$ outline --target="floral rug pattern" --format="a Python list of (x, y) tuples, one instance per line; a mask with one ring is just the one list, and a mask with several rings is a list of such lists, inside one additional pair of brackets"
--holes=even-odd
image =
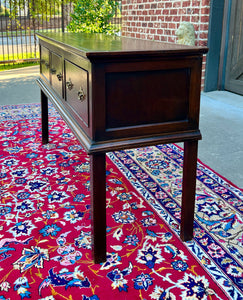
[(40, 104), (5, 106), (0, 107), (0, 180), (0, 299), (44, 299), (48, 300), (69, 299), (93, 300), (100, 299), (190, 299), (231, 299), (238, 300), (243, 299), (243, 195), (242, 191), (199, 162), (197, 172), (196, 210), (194, 226), (194, 240), (183, 244), (179, 239), (180, 207), (182, 176), (183, 150), (175, 145), (162, 145), (107, 153), (107, 204), (107, 262), (98, 265), (93, 263), (91, 253), (89, 158), (67, 126), (51, 105), (49, 121), (50, 142), (47, 146), (41, 144)]

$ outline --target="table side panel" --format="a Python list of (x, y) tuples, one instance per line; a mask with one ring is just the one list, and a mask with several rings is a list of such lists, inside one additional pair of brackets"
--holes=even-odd
[(112, 73), (106, 74), (106, 130), (122, 127), (136, 126), (176, 121), (188, 120), (189, 101), (188, 96), (188, 87), (189, 69), (179, 69), (177, 70), (164, 70), (152, 71), (134, 72)]
[(143, 136), (159, 135), (198, 130), (200, 101), (200, 93), (196, 92), (200, 89), (200, 78), (197, 74), (201, 74), (201, 56), (197, 57), (189, 57), (163, 58), (155, 60), (143, 60), (136, 62), (129, 62), (93, 64), (93, 119), (95, 120), (94, 129), (94, 140), (99, 141), (111, 139), (128, 138)]

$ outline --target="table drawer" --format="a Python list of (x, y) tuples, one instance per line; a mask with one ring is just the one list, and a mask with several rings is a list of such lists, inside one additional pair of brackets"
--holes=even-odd
[(63, 79), (62, 62), (62, 57), (57, 54), (53, 52), (51, 54), (51, 66), (50, 70), (51, 82), (52, 86), (59, 96), (63, 97), (62, 88)]
[(49, 81), (50, 81), (50, 75), (49, 71), (50, 67), (50, 53), (48, 49), (46, 47), (42, 46), (40, 48), (40, 71), (43, 76)]
[(88, 89), (88, 72), (80, 67), (66, 60), (65, 61), (65, 84), (66, 82), (65, 91), (66, 99), (67, 103), (71, 106), (74, 111), (85, 124), (88, 127), (89, 122), (88, 117), (89, 106)]

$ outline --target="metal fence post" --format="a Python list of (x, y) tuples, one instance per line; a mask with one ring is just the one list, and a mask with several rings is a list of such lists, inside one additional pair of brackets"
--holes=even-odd
[(65, 30), (65, 24), (63, 23), (65, 23), (64, 8), (64, 1), (62, 0), (61, 5), (61, 10), (62, 24), (62, 32), (66, 31)]

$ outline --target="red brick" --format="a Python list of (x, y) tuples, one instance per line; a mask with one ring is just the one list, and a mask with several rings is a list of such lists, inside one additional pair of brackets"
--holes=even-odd
[(209, 21), (209, 16), (201, 16), (200, 20), (202, 24), (203, 23), (208, 23)]
[(190, 22), (190, 16), (182, 16), (182, 21), (189, 22)]
[(160, 23), (155, 22), (154, 24), (154, 28), (160, 28)]
[(178, 2), (174, 2), (173, 5), (174, 8), (179, 8), (181, 5), (181, 1), (176, 1)]
[(176, 9), (171, 9), (170, 11), (170, 15), (177, 15), (178, 14), (178, 10)]
[(154, 15), (155, 11), (153, 10), (148, 10), (149, 14), (150, 15)]
[(165, 5), (166, 8), (171, 8), (172, 7), (172, 3), (170, 2), (166, 2)]
[(180, 21), (180, 16), (173, 16), (172, 21), (176, 23), (179, 23)]
[(191, 1), (183, 1), (182, 3), (182, 7), (189, 7), (191, 3), (189, 2)]
[(208, 33), (207, 32), (203, 32), (199, 34), (199, 38), (203, 40), (204, 40), (208, 38)]
[(203, 55), (203, 63), (206, 63), (206, 55)]
[(158, 15), (158, 20), (162, 22), (166, 21), (165, 20), (165, 16), (163, 15), (159, 16)]
[(209, 15), (210, 11), (210, 8), (208, 7), (203, 7), (201, 10), (201, 14), (208, 15)]
[(208, 30), (208, 23), (201, 23), (200, 26), (200, 30), (204, 31), (207, 30)]
[(165, 7), (164, 2), (160, 2), (159, 4), (158, 2), (158, 8), (164, 8)]
[(192, 6), (195, 7), (200, 7), (200, 1), (198, 0), (192, 0)]
[(210, 0), (201, 0), (201, 6), (209, 6), (210, 4)]
[(166, 22), (171, 22), (172, 20), (172, 16), (166, 16), (165, 19)]
[(175, 38), (169, 37), (168, 38), (168, 42), (174, 43), (175, 42)]
[(160, 39), (162, 41), (167, 41), (167, 38), (165, 36), (161, 36)]
[(207, 41), (199, 40), (198, 42), (198, 46), (207, 46)]
[(162, 12), (163, 15), (169, 15), (170, 11), (169, 9), (163, 9)]
[(176, 28), (176, 24), (174, 23), (170, 23), (168, 24), (169, 26), (168, 27), (172, 29), (175, 29)]

